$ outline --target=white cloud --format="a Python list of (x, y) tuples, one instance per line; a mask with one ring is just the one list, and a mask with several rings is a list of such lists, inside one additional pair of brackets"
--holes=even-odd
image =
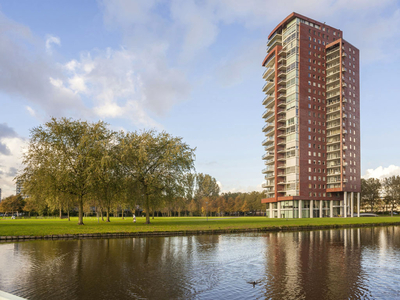
[(2, 197), (6, 197), (14, 193), (15, 195), (15, 186), (13, 182), (13, 178), (15, 177), (17, 170), (20, 166), (23, 148), (26, 144), (26, 140), (18, 136), (14, 129), (10, 127), (5, 123), (0, 124), (0, 186), (2, 190)]
[(46, 51), (48, 54), (52, 54), (52, 45), (54, 44), (60, 46), (61, 44), (60, 38), (56, 36), (48, 35), (47, 36), (45, 45), (46, 47)]
[(226, 193), (230, 192), (232, 193), (239, 192), (248, 193), (246, 192), (259, 191), (259, 192), (263, 191), (263, 187), (262, 189), (261, 184), (257, 185), (251, 185), (247, 186), (239, 185), (230, 185), (224, 186), (221, 190), (222, 193)]
[(36, 108), (42, 109), (47, 115), (56, 116), (60, 116), (73, 110), (79, 117), (86, 111), (80, 98), (71, 91), (63, 89), (60, 85), (64, 80), (63, 70), (45, 54), (41, 45), (42, 40), (34, 36), (28, 28), (9, 19), (0, 12), (0, 22), (2, 30), (0, 32), (0, 64), (2, 71), (0, 74), (0, 91), (12, 97), (18, 101), (27, 101)]
[(78, 93), (78, 92), (83, 93), (85, 93), (87, 89), (85, 82), (85, 78), (81, 76), (76, 75), (74, 76), (68, 80), (70, 88), (75, 92)]
[(375, 178), (382, 179), (387, 177), (400, 175), (400, 166), (391, 165), (387, 167), (384, 167), (380, 166), (375, 169), (367, 169), (365, 175), (362, 176), (362, 178), (367, 179), (371, 178)]
[(25, 107), (31, 116), (36, 117), (36, 113), (34, 109), (29, 106), (25, 106)]

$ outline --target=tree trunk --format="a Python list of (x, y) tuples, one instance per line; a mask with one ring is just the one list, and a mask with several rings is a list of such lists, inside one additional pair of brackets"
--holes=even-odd
[(149, 202), (148, 196), (145, 192), (144, 197), (145, 202), (146, 216), (146, 222), (144, 223), (149, 224), (150, 224), (150, 216), (149, 209), (150, 211)]
[(153, 209), (152, 215), (152, 219), (154, 219), (155, 213), (155, 211)]
[(101, 217), (102, 221), (104, 221), (103, 210), (102, 206), (100, 209)]
[(62, 219), (62, 209), (60, 205), (59, 212), (59, 218)]
[(83, 196), (80, 196), (79, 199), (79, 212), (78, 225), (84, 225), (83, 220)]
[(67, 213), (68, 217), (68, 221), (70, 221), (70, 214), (69, 207)]
[(122, 220), (124, 220), (124, 209), (121, 209), (122, 215)]
[(391, 205), (392, 203), (391, 208), (391, 217), (393, 217), (394, 201), (392, 199), (391, 203), (392, 201)]
[(110, 207), (107, 207), (106, 216), (106, 222), (110, 222)]

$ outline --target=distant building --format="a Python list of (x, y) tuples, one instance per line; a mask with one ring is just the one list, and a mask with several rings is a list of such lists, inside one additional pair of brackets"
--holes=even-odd
[(1, 193), (2, 191), (0, 187), (0, 203), (2, 200), (1, 194), (3, 193)]
[(361, 184), (360, 155), (360, 101), (359, 50), (343, 38), (343, 31), (296, 13), (292, 13), (275, 27), (267, 39), (267, 54), (262, 65), (266, 68), (263, 77), (266, 81), (263, 90), (266, 95), (262, 103), (266, 109), (262, 115), (265, 120), (265, 124), (262, 130), (266, 137), (262, 144), (265, 148), (264, 158), (266, 167), (262, 170), (266, 180), (263, 184), (267, 197), (261, 201), (267, 204), (267, 215), (272, 218), (295, 218), (353, 216), (354, 210), (359, 213)]

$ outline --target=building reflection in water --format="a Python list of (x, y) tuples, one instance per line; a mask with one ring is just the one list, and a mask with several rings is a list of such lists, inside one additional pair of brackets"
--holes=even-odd
[[(265, 299), (368, 299), (397, 297), (400, 291), (400, 226), (374, 228), (252, 234), (211, 235), (147, 238), (105, 239), (58, 241), (40, 241), (0, 244), (0, 289), (30, 299), (125, 299), (138, 298), (161, 299)], [(255, 287), (248, 282), (257, 281)]]

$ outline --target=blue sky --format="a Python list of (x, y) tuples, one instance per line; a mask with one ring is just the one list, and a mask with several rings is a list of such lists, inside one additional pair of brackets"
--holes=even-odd
[(261, 63), (265, 55), (267, 36), (277, 23), (294, 11), (341, 29), (345, 39), (361, 50), (361, 114), (362, 172), (365, 177), (400, 174), (400, 147), (399, 134), (400, 90), (398, 82), (400, 69), (400, 5), (398, 1), (384, 0), (321, 1), (317, 0), (283, 1), (248, 0), (192, 1), (133, 0), (103, 1), (0, 1), (0, 185), (4, 197), (14, 192), (13, 178), (21, 163), (22, 150), (29, 137), (29, 129), (45, 122), (52, 116), (59, 117), (63, 116), (92, 120), (106, 120), (114, 130), (122, 129), (131, 131), (144, 128), (155, 128), (182, 137), (191, 147), (197, 147), (196, 171), (210, 174), (220, 182), (222, 191), (245, 191), (260, 190), (263, 181), (262, 140), (263, 86)]

